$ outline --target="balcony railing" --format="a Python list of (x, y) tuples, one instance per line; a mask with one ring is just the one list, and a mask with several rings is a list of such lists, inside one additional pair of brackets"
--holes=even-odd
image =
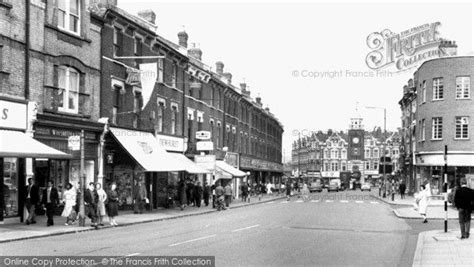
[(77, 105), (77, 109), (63, 109), (63, 103), (66, 104), (67, 99), (63, 99), (64, 93), (65, 90), (60, 88), (49, 86), (44, 86), (43, 103), (43, 109), (46, 111), (58, 113), (65, 113), (76, 114), (81, 115), (87, 117), (91, 116), (91, 113), (93, 109), (91, 102), (90, 95), (83, 93), (77, 93), (78, 101)]

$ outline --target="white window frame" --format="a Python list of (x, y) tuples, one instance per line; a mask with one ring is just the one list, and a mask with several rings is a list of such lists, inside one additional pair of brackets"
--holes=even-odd
[(187, 110), (187, 119), (190, 120), (194, 120), (194, 111), (196, 110), (188, 107)]
[(197, 122), (202, 123), (204, 122), (204, 112), (200, 111), (197, 111)]
[[(60, 5), (57, 6), (58, 10), (58, 17), (60, 16), (59, 12), (64, 12), (64, 27), (60, 25), (59, 24), (59, 18), (58, 21), (58, 27), (62, 30), (66, 31), (75, 35), (80, 35), (81, 23), (81, 7), (82, 1), (80, 0), (76, 0), (78, 5), (78, 11), (77, 9), (78, 14), (75, 14), (71, 13), (70, 8), (70, 1), (68, 0), (58, 0), (65, 4), (65, 9), (67, 10), (63, 10), (58, 6)], [(77, 31), (70, 30), (71, 23), (70, 18), (70, 16), (73, 16), (77, 18)]]
[[(63, 106), (58, 108), (59, 111), (71, 113), (76, 113), (76, 115), (79, 111), (79, 107), (80, 87), (80, 73), (76, 70), (73, 68), (65, 66), (59, 66), (58, 69), (58, 87), (60, 86), (59, 84), (59, 80), (61, 79), (60, 74), (60, 70), (64, 70), (65, 75), (64, 80), (65, 83), (64, 88), (60, 88), (60, 90), (64, 90), (63, 93)], [(69, 88), (70, 82), (70, 78), (71, 72), (73, 72), (77, 74), (77, 91), (73, 91), (76, 95), (75, 103), (75, 108), (73, 109), (69, 108), (69, 96), (71, 92), (71, 88)]]
[(432, 140), (442, 140), (443, 138), (443, 118), (441, 117), (435, 117), (433, 118), (432, 119)]
[(456, 99), (470, 99), (470, 76), (459, 76), (457, 77), (456, 78)]
[[(465, 116), (456, 116), (455, 119), (455, 139), (458, 140), (464, 140), (469, 139), (469, 117)], [(459, 130), (459, 134), (458, 136), (458, 132)], [(466, 135), (464, 135), (465, 132)]]
[(437, 78), (433, 78), (432, 88), (433, 94), (433, 98), (431, 98), (435, 101), (444, 100), (444, 85), (442, 76)]

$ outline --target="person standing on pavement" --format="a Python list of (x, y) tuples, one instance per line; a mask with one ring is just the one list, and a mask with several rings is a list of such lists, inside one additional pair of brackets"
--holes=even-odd
[(97, 211), (98, 225), (103, 226), (103, 217), (106, 216), (106, 209), (105, 204), (107, 200), (107, 194), (103, 189), (101, 184), (100, 183), (96, 183), (96, 189), (98, 196)]
[(26, 191), (26, 196), (25, 205), (28, 212), (28, 216), (26, 220), (27, 225), (36, 223), (35, 218), (35, 211), (36, 207), (39, 202), (39, 187), (35, 184), (35, 180), (33, 178), (29, 178), (28, 181), (29, 186), (28, 184)]
[(196, 185), (194, 187), (193, 191), (193, 195), (194, 203), (196, 207), (200, 208), (201, 206), (203, 191), (203, 187), (202, 187), (200, 182), (198, 181)]
[(140, 181), (135, 180), (135, 185), (133, 194), (134, 204), (134, 214), (142, 214), (145, 207), (146, 201), (146, 196), (147, 194), (145, 185)]
[(405, 197), (406, 185), (404, 181), (402, 181), (399, 186), (399, 191), (401, 199), (405, 199)]
[(230, 204), (232, 197), (232, 189), (230, 183), (231, 182), (228, 182), (224, 189), (225, 203), (227, 208), (228, 207), (230, 206)]
[(182, 178), (180, 182), (178, 185), (178, 194), (180, 202), (180, 209), (183, 210), (184, 210), (185, 206), (187, 203), (187, 187), (185, 182)]
[(208, 181), (204, 181), (203, 191), (203, 195), (204, 203), (206, 207), (209, 205), (209, 200), (210, 196), (211, 188), (207, 182)]
[(186, 195), (187, 199), (187, 204), (189, 207), (192, 203), (194, 205), (193, 193), (194, 189), (194, 185), (191, 179), (189, 179), (187, 183)]
[(55, 209), (59, 202), (58, 192), (56, 188), (54, 188), (53, 183), (50, 179), (47, 184), (47, 188), (43, 190), (43, 195), (42, 202), (46, 209), (47, 221), (47, 225), (48, 227), (54, 225), (54, 219), (53, 221), (54, 213)]
[(459, 221), (461, 233), (461, 239), (465, 239), (469, 238), (470, 234), (470, 227), (472, 208), (472, 204), (474, 201), (474, 191), (467, 187), (467, 182), (464, 178), (460, 180), (461, 186), (456, 192), (454, 198), (454, 203), (458, 211)]
[(90, 218), (91, 222), (91, 226), (96, 228), (98, 227), (97, 218), (97, 207), (99, 199), (98, 193), (97, 192), (95, 188), (95, 184), (92, 182), (90, 182), (87, 190), (85, 191), (84, 196), (84, 201), (85, 215)]
[(115, 222), (115, 217), (118, 216), (118, 208), (119, 196), (116, 190), (116, 184), (112, 183), (110, 189), (107, 194), (107, 213), (109, 217), (109, 221), (110, 225), (114, 226), (118, 225), (116, 221)]
[(66, 217), (66, 221), (65, 225), (70, 225), (74, 224), (76, 217), (75, 207), (76, 205), (76, 192), (71, 183), (67, 183), (65, 189), (67, 190), (63, 193), (62, 200), (64, 203), (64, 209), (61, 215), (62, 217)]
[(243, 203), (247, 202), (248, 192), (248, 187), (247, 183), (244, 182), (241, 187), (242, 201)]
[(427, 210), (429, 202), (429, 198), (430, 194), (428, 193), (429, 187), (425, 186), (426, 185), (421, 185), (420, 187), (420, 191), (417, 195), (415, 199), (417, 203), (419, 213), (423, 218), (423, 223), (427, 223), (428, 222), (426, 214), (427, 214)]
[(218, 211), (222, 210), (226, 210), (224, 203), (224, 198), (225, 191), (221, 184), (221, 182), (220, 181), (215, 189), (216, 199), (216, 206)]
[(290, 201), (292, 190), (292, 185), (290, 181), (287, 181), (286, 188), (286, 193), (287, 201)]

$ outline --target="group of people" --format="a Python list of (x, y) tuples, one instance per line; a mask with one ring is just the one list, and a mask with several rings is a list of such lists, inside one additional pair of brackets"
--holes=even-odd
[[(58, 206), (62, 203), (64, 206), (61, 216), (66, 218), (66, 225), (72, 225), (79, 219), (80, 189), (76, 188), (70, 183), (66, 184), (65, 190), (61, 198), (59, 193), (52, 181), (47, 181), (47, 187), (41, 193), (33, 178), (29, 178), (26, 190), (25, 206), (28, 212), (28, 216), (26, 220), (26, 225), (35, 224), (36, 210), (38, 206), (45, 209), (48, 227), (54, 225), (54, 215)], [(93, 227), (103, 226), (103, 218), (108, 215), (110, 225), (117, 225), (115, 218), (118, 214), (118, 210), (119, 196), (116, 190), (116, 184), (112, 183), (109, 191), (105, 192), (100, 183), (96, 183), (90, 182), (84, 193), (84, 206), (85, 214), (90, 220)]]
[(200, 208), (203, 200), (206, 207), (210, 204), (209, 203), (211, 188), (205, 180), (203, 187), (200, 181), (193, 181), (189, 178), (186, 182), (183, 178), (178, 185), (178, 199), (180, 203), (181, 210), (184, 210), (186, 206), (194, 206)]

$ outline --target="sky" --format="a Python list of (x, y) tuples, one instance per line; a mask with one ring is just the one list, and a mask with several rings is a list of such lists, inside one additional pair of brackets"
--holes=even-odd
[(433, 3), (426, 1), (417, 2), (403, 1), (397, 3), (384, 1), (372, 2), (341, 1), (322, 2), (256, 1), (214, 1), (210, 2), (186, 1), (118, 0), (118, 6), (132, 14), (145, 9), (152, 9), (156, 14), (157, 33), (171, 41), (178, 43), (177, 33), (183, 29), (189, 34), (188, 47), (194, 43), (202, 49), (204, 63), (214, 67), (217, 60), (225, 64), (224, 71), (231, 72), (233, 84), (237, 86), (245, 80), (253, 97), (261, 96), (264, 107), (268, 106), (284, 126), (283, 146), (284, 160), (290, 160), (291, 144), (297, 137), (297, 132), (336, 130), (348, 130), (350, 118), (359, 115), (364, 119), (365, 129), (370, 130), (377, 126), (383, 127), (383, 109), (365, 109), (370, 105), (387, 109), (387, 130), (395, 130), (401, 126), (401, 112), (398, 103), (403, 93), (403, 87), (416, 69), (393, 73), (394, 68), (377, 74), (369, 69), (365, 61), (367, 54), (371, 51), (366, 41), (369, 34), (388, 29), (396, 34), (427, 23), (440, 22), (439, 33), (441, 37), (456, 41), (459, 55), (466, 55), (474, 52), (473, 29), (473, 4), (469, 2), (453, 2), (449, 1)]

